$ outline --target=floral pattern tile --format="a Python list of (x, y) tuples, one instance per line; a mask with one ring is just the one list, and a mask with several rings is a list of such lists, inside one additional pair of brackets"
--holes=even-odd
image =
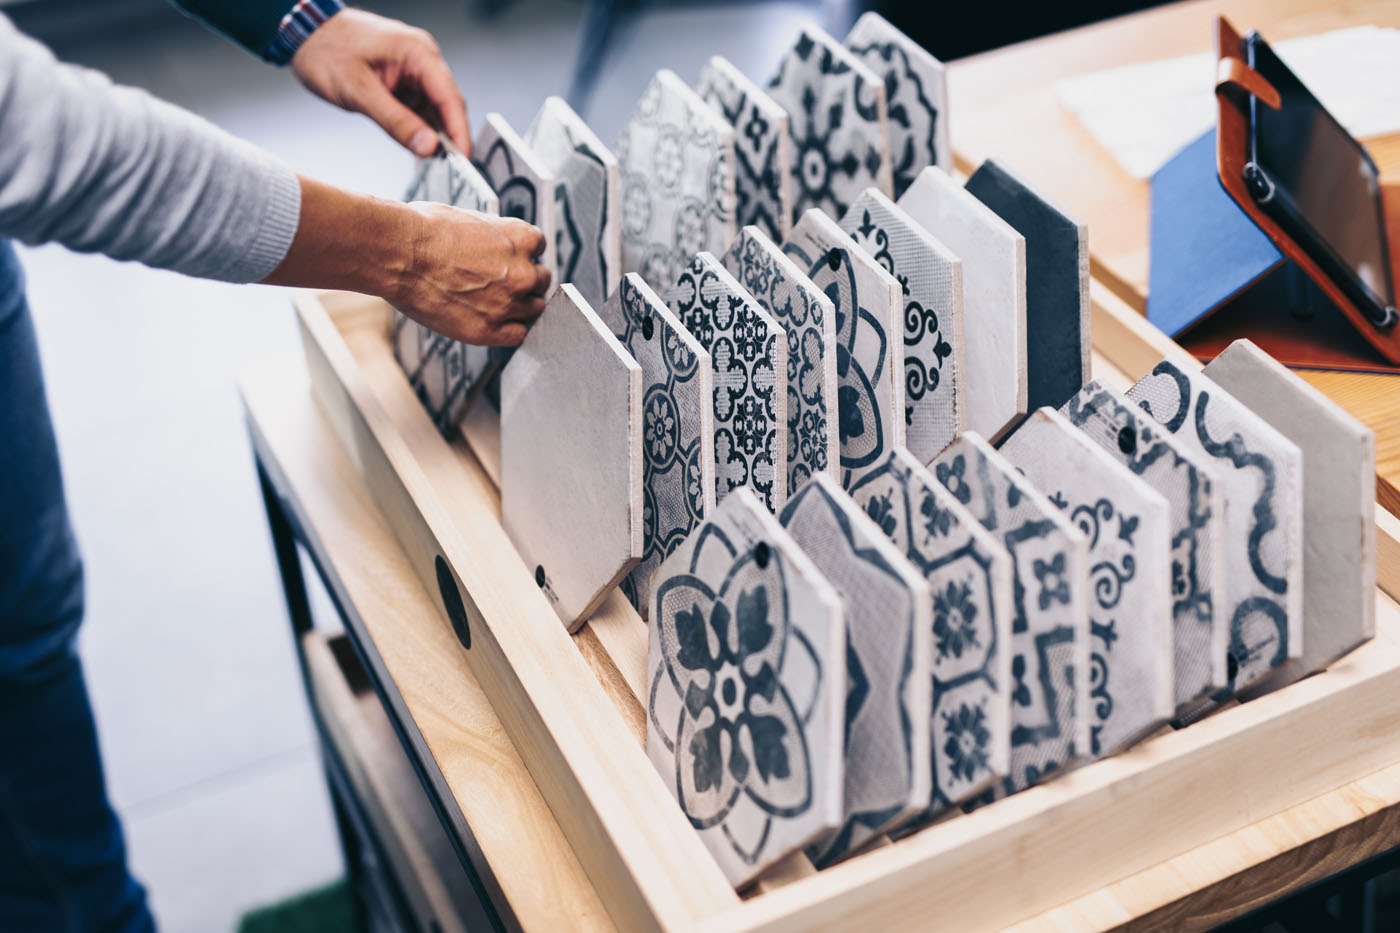
[(775, 862), (837, 827), (842, 819), (846, 630), (843, 604), (832, 586), (750, 491), (742, 488), (726, 499), (659, 568), (652, 604), (648, 659), (647, 753), (732, 884), (743, 885)]
[(1012, 616), (1012, 563), (1008, 550), (908, 451), (896, 447), (876, 469), (866, 474), (850, 491), (855, 502), (926, 577), (932, 596), (932, 713), (930, 723), (933, 784), (924, 816), (933, 816), (976, 795), (1010, 773), (1010, 651)]
[(700, 252), (665, 296), (669, 308), (712, 357), (714, 372), (714, 451), (718, 501), (737, 488), (751, 487), (771, 511), (780, 510), (787, 497), (785, 453), (787, 449), (787, 393), (782, 390), (779, 373), (787, 373), (787, 338), (781, 326), (757, 303), (712, 254)]
[(622, 257), (624, 271), (638, 273), (653, 289), (664, 290), (674, 283), (697, 252), (723, 253), (735, 236), (735, 130), (672, 72), (664, 68), (655, 75), (636, 107), (615, 150), (622, 173)]
[(905, 439), (903, 380), (898, 376), (903, 367), (902, 313), (904, 306), (901, 284), (822, 212), (813, 209), (801, 217), (782, 249), (831, 301), (835, 309), (838, 426), (840, 442), (841, 485), (848, 487)]
[(594, 309), (603, 303), (616, 287), (621, 275), (621, 182), (618, 161), (562, 98), (548, 97), (524, 137), (542, 168), (555, 178), (555, 256), (558, 284), (571, 283)]
[(1126, 748), (1167, 722), (1175, 711), (1170, 583), (1170, 512), (1164, 496), (1085, 436), (1063, 416), (1048, 407), (1036, 411), (1002, 444), (1001, 453), (1043, 491), (1088, 538), (1090, 570), (1090, 664), (1088, 675), (1092, 718), (1089, 754), (1098, 757)]
[(785, 331), (787, 342), (786, 371), (784, 377), (787, 416), (786, 481), (789, 496), (815, 475), (824, 474), (838, 478), (839, 436), (834, 407), (837, 399), (836, 320), (834, 303), (757, 227), (744, 227), (723, 259), (724, 266)]
[(807, 27), (786, 54), (768, 88), (769, 96), (788, 112), (793, 143), (794, 219), (813, 208), (825, 211), (833, 220), (842, 216), (860, 193), (872, 185), (887, 195), (893, 195), (889, 142), (889, 130), (884, 81), (826, 33), (815, 27)]
[[(491, 372), (489, 354), (434, 332), (395, 310), (391, 325), (391, 344), (396, 358), (439, 431), (448, 437), (458, 430), (476, 384)], [(433, 201), (490, 214), (498, 213), (499, 204), (497, 196), (481, 175), (459, 151), (444, 144), (434, 156), (418, 161), (413, 181), (405, 197), (405, 201)]]
[(638, 275), (628, 273), (598, 315), (642, 368), (643, 518), (643, 553), (640, 561), (619, 587), (644, 618), (650, 609), (654, 572), (715, 507), (713, 392), (714, 382), (711, 357)]
[(1062, 410), (1071, 423), (1077, 426), (1088, 438), (1167, 498), (1171, 514), (1171, 563), (1170, 580), (1173, 627), (1175, 700), (1179, 709), (1227, 686), (1228, 620), (1218, 607), (1226, 588), (1224, 497), (1217, 470), (1200, 453), (1192, 453), (1137, 406), (1095, 381), (1084, 387)]
[(792, 144), (788, 113), (724, 57), (714, 56), (702, 69), (695, 89), (734, 129), (736, 181), (736, 224), (741, 227), (755, 225), (773, 240), (781, 241), (790, 229), (793, 218)]
[(819, 868), (834, 863), (877, 836), (917, 816), (928, 804), (930, 788), (931, 627), (932, 601), (928, 583), (840, 487), (828, 477), (818, 475), (793, 496), (781, 515), (782, 525), (844, 598), (847, 620), (845, 710), (845, 817), (840, 829), (812, 844), (807, 851)]
[(1202, 373), (1188, 372), (1165, 360), (1125, 393), (1191, 451), (1205, 456), (1217, 467), (1224, 492), (1226, 587), (1220, 610), (1230, 625), (1229, 661), (1234, 672), (1229, 689), (1238, 690), (1251, 686), (1301, 651), (1302, 601), (1302, 453), (1297, 446)]
[[(975, 432), (965, 432), (929, 465), (936, 479), (1004, 545), (1012, 560), (1012, 613), (1009, 690), (1011, 699), (1010, 774), (989, 796), (1013, 793), (1033, 785), (1086, 755), (1090, 744), (1088, 683), (1083, 673), (1089, 668), (1088, 545), (1086, 537), (1035, 487)], [(976, 718), (959, 718), (966, 729)]]
[(923, 168), (935, 165), (951, 170), (953, 164), (948, 130), (948, 98), (944, 64), (875, 12), (867, 12), (860, 17), (845, 40), (845, 47), (884, 82), (887, 102), (894, 196), (899, 197)]
[(843, 230), (900, 283), (903, 299), (902, 321), (905, 445), (920, 463), (927, 463), (966, 427), (962, 363), (963, 314), (961, 261), (900, 208), (879, 192), (870, 188), (857, 198), (840, 223)]

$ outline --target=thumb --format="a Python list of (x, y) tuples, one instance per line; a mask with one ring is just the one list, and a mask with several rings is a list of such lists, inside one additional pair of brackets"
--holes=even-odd
[(419, 157), (429, 157), (437, 150), (439, 143), (437, 134), (427, 122), (393, 96), (383, 84), (372, 79), (364, 83), (359, 103), (355, 108), (375, 122), (399, 143)]

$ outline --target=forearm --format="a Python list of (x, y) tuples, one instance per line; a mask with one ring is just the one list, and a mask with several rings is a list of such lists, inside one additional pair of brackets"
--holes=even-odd
[(188, 113), (134, 89), (117, 87), (99, 73), (58, 63), (46, 49), (16, 32), (8, 19), (0, 15), (0, 234), (32, 244), (55, 241), (79, 251), (96, 252), (202, 277), (236, 281), (260, 280), (281, 262), (296, 230), (301, 195), (293, 172), (277, 160)]
[(262, 281), (267, 284), (357, 291), (393, 300), (402, 291), (413, 268), (415, 250), (424, 235), (421, 215), (410, 205), (342, 190), (307, 177), (300, 177), (301, 220), (295, 236), (282, 262)]

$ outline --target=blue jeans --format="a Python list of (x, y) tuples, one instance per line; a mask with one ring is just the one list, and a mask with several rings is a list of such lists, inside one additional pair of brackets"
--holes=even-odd
[(33, 324), (25, 298), (23, 274), (10, 243), (0, 239), (0, 931), (145, 931), (154, 929), (143, 889), (127, 871), (122, 829), (106, 795), (96, 734), (75, 641), (83, 610), (83, 570), (65, 504), (57, 450), (45, 395)]

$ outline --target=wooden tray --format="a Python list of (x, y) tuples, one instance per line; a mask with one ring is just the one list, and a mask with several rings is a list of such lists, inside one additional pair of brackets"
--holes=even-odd
[[(500, 526), (498, 493), (468, 448), (439, 437), (392, 357), (387, 338), (389, 307), (376, 300), (348, 294), (307, 295), (297, 301), (313, 391), (428, 592), (442, 595), (439, 609), (464, 646), (467, 660), (610, 915), (619, 927), (714, 930), (926, 927), (934, 916), (943, 929), (969, 930), (1004, 927), (1095, 890), (1391, 765), (1400, 755), (1390, 737), (1400, 732), (1400, 607), (1388, 594), (1400, 593), (1400, 520), (1378, 509), (1377, 637), (1320, 675), (1173, 732), (972, 813), (953, 818), (817, 873), (799, 868), (738, 895), (729, 886), (643, 753), (646, 629), (617, 593), (575, 636), (567, 634)], [(1096, 281), (1093, 285), (1095, 375), (1120, 388), (1166, 356), (1186, 367), (1198, 364)]]

